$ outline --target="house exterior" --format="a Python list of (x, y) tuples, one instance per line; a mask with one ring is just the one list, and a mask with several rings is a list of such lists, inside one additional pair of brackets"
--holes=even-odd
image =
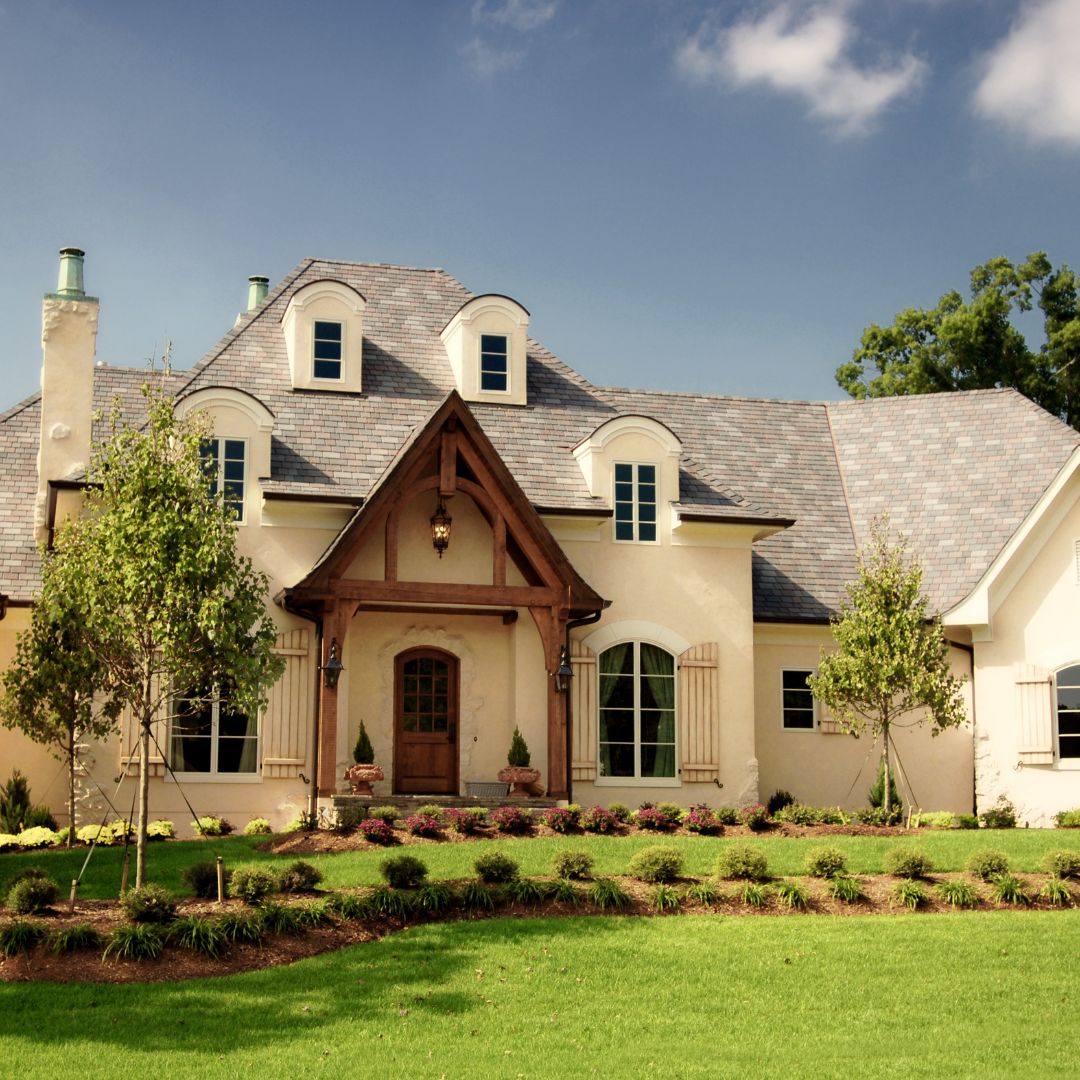
[[(790, 402), (595, 387), (528, 336), (529, 311), (503, 294), (473, 294), (442, 270), (306, 260), (273, 289), (252, 278), (249, 309), (192, 370), (156, 376), (185, 411), (209, 414), (218, 487), (237, 513), (238, 546), (265, 572), (285, 670), (262, 716), (240, 718), (214, 706), (195, 716), (162, 717), (152, 760), (151, 810), (186, 823), (185, 795), (198, 812), (284, 821), (348, 788), (344, 776), (362, 720), (386, 775), (375, 793), (466, 794), (472, 782), (494, 780), (518, 725), (550, 796), (588, 803), (747, 804), (784, 787), (806, 804), (862, 806), (877, 763), (872, 740), (844, 737), (806, 690), (873, 518), (885, 510), (925, 567), (925, 588), (946, 629), (954, 672), (966, 677), (967, 725), (932, 738), (924, 727), (898, 730), (895, 745), (913, 803), (926, 809), (983, 810), (1004, 793), (1033, 826), (1080, 802), (1080, 435), (1011, 390), (836, 403)], [(81, 251), (64, 249), (58, 290), (44, 297), (42, 391), (0, 415), (0, 665), (9, 663), (39, 582), (37, 547), (65, 514), (77, 513), (98, 412), (115, 399), (134, 412), (147, 373), (94, 362), (98, 302), (83, 291)], [(134, 734), (126, 723), (111, 742), (86, 748), (88, 802), (134, 783)], [(0, 730), (0, 759), (28, 773), (35, 798), (63, 807), (58, 764), (19, 734)], [(341, 664), (336, 686), (319, 671)]]

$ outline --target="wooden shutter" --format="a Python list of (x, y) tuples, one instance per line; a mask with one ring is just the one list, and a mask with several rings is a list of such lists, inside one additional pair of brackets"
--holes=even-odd
[(263, 718), (262, 759), (262, 774), (264, 778), (297, 777), (306, 764), (309, 750), (314, 687), (312, 680), (314, 668), (307, 629), (300, 628), (279, 633), (273, 652), (285, 659), (285, 672), (269, 691), (267, 708)]
[(597, 657), (595, 653), (584, 644), (571, 640), (572, 686), (572, 780), (594, 780), (597, 774), (598, 724)]
[(719, 643), (704, 643), (690, 648), (678, 658), (678, 705), (679, 743), (681, 762), (681, 780), (689, 782), (708, 782), (719, 778), (719, 724), (720, 702), (719, 675)]
[(1054, 759), (1053, 743), (1054, 703), (1052, 674), (1046, 669), (1031, 664), (1016, 664), (1015, 669), (1015, 689), (1017, 732), (1017, 748), (1020, 761), (1026, 764), (1052, 764)]

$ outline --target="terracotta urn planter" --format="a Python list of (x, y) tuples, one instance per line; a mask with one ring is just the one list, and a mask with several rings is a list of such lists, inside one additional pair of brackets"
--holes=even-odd
[(371, 784), (375, 781), (381, 781), (384, 777), (383, 769), (379, 765), (372, 763), (370, 764), (355, 764), (346, 770), (344, 776), (350, 782), (352, 793), (360, 795), (373, 795)]
[(523, 766), (507, 766), (500, 770), (497, 776), (499, 781), (512, 785), (510, 796), (525, 797), (540, 794), (538, 783), (541, 774), (539, 770), (531, 767)]

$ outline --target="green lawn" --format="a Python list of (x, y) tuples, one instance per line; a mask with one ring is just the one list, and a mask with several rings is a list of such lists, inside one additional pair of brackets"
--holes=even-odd
[(1076, 1075), (1077, 956), (1080, 951), (1080, 912), (969, 913), (964, 915), (785, 918), (724, 917), (522, 919), (432, 924), (285, 968), (179, 984), (92, 985), (0, 984), (0, 1074), (28, 1078), (83, 1077), (376, 1077), (826, 1077), (853, 1078), (1067, 1077)]
[[(897, 844), (918, 845), (928, 853), (938, 871), (962, 871), (971, 852), (989, 847), (1006, 852), (1015, 871), (1038, 872), (1046, 851), (1063, 848), (1080, 851), (1080, 830), (928, 830), (912, 838), (845, 836), (798, 838), (764, 835), (747, 840), (690, 836), (671, 837), (637, 834), (627, 837), (584, 835), (527, 839), (498, 839), (466, 844), (447, 842), (413, 846), (406, 849), (426, 861), (431, 879), (465, 878), (473, 874), (472, 862), (480, 852), (499, 850), (512, 855), (526, 875), (549, 875), (554, 854), (565, 848), (585, 849), (593, 854), (598, 874), (624, 874), (631, 855), (642, 847), (658, 843), (675, 845), (684, 852), (686, 875), (702, 877), (711, 874), (719, 849), (732, 842), (758, 844), (767, 854), (770, 872), (777, 875), (803, 874), (807, 850), (825, 843), (845, 851), (852, 873), (883, 873), (885, 852)], [(189, 863), (221, 854), (230, 868), (244, 862), (266, 861), (280, 865), (284, 858), (254, 851), (261, 838), (231, 837), (152, 844), (148, 854), (149, 879), (182, 893), (181, 871)], [(378, 863), (390, 852), (405, 850), (396, 848), (305, 857), (324, 871), (326, 887), (373, 884), (379, 881)], [(4, 893), (6, 881), (25, 865), (41, 865), (64, 887), (78, 874), (86, 857), (86, 849), (0, 854), (0, 895)], [(79, 891), (85, 899), (117, 896), (120, 880), (121, 849), (98, 848), (91, 859)]]

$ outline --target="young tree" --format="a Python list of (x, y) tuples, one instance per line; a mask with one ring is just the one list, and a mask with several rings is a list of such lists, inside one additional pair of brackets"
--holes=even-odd
[[(831, 626), (838, 650), (822, 654), (818, 673), (808, 680), (813, 696), (826, 705), (845, 732), (857, 735), (868, 729), (883, 739), (882, 765), (885, 776), (890, 776), (889, 752), (892, 727), (931, 722), (933, 735), (962, 723), (965, 717), (960, 679), (950, 673), (947, 646), (939, 623), (927, 616), (927, 600), (922, 594), (922, 569), (916, 561), (908, 558), (905, 541), (890, 543), (888, 520), (886, 516), (873, 522), (869, 542), (859, 556), (858, 579), (847, 586), (847, 597)], [(892, 810), (890, 785), (884, 785), (884, 808), (887, 815)]]
[(73, 607), (82, 621), (84, 645), (96, 660), (102, 693), (114, 715), (128, 709), (138, 736), (139, 777), (136, 887), (145, 883), (150, 749), (153, 726), (174, 699), (209, 693), (228, 697), (230, 711), (254, 715), (265, 706), (267, 688), (279, 677), (283, 665), (271, 652), (277, 631), (264, 606), (269, 584), (237, 550), (233, 512), (211, 491), (200, 450), (208, 431), (198, 421), (176, 417), (171, 399), (146, 386), (146, 421), (136, 426), (113, 412), (110, 437), (94, 451), (84, 514), (57, 532), (54, 557), (64, 564)]
[(69, 819), (67, 846), (71, 846), (76, 825), (76, 781), (79, 745), (85, 741), (103, 738), (115, 729), (120, 710), (117, 701), (96, 696), (103, 688), (103, 671), (84, 634), (84, 622), (77, 606), (78, 582), (70, 579), (72, 564), (50, 552), (43, 552), (42, 587), (32, 610), (30, 628), (18, 637), (14, 661), (0, 678), (0, 721), (9, 728), (16, 727), (33, 740), (46, 745), (55, 756), (67, 764)]
[[(1035, 252), (1018, 265), (1001, 256), (971, 270), (969, 303), (956, 290), (944, 294), (932, 309), (909, 308), (897, 314), (891, 326), (870, 325), (865, 331), (851, 361), (837, 368), (836, 382), (854, 398), (863, 398), (1011, 386), (1074, 427), (1080, 427), (1080, 278), (1064, 264), (1055, 271), (1044, 252)], [(1044, 342), (1033, 350), (1014, 322), (1015, 315), (1031, 311), (1036, 304), (1043, 314)]]

